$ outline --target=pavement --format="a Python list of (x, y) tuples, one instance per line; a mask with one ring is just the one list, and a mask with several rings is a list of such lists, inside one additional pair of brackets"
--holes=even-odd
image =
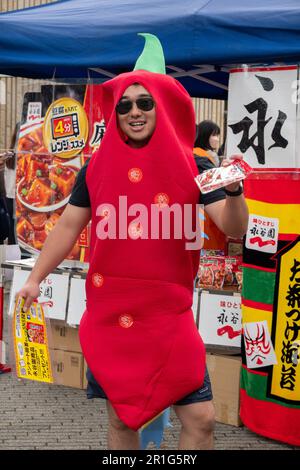
[[(18, 450), (22, 449), (31, 450), (35, 449), (44, 450), (49, 449), (70, 450), (86, 449), (107, 450), (106, 437), (108, 423), (104, 401), (99, 399), (87, 400), (84, 390), (55, 385), (51, 385), (18, 379), (14, 373), (0, 374), (0, 406), (1, 410), (0, 429), (0, 450)], [(216, 422), (215, 437), (215, 450), (291, 450), (300, 448), (291, 446), (265, 438), (253, 433), (245, 427), (236, 427)], [(172, 411), (171, 416), (172, 427), (166, 428), (161, 448), (166, 449), (176, 449), (180, 431), (180, 423)], [(4, 317), (4, 340), (9, 343), (7, 313)], [(5, 306), (7, 306), (9, 290), (5, 297)], [(151, 444), (148, 449), (154, 448)]]

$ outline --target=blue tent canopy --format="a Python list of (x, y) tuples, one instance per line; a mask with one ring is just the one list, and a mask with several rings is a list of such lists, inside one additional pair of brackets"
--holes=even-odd
[(0, 14), (0, 74), (37, 78), (82, 78), (95, 77), (105, 80), (121, 72), (131, 70), (144, 45), (142, 37), (137, 36), (137, 32), (148, 32), (158, 36), (164, 48), (168, 73), (179, 79), (192, 96), (223, 98), (227, 96), (228, 64), (265, 63), (292, 63), (300, 61), (300, 0), (249, 0), (245, 2), (238, 0), (127, 0), (61, 0), (56, 3)]

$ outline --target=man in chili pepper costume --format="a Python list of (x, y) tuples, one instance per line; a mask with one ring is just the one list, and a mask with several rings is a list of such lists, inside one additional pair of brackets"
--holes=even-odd
[[(199, 172), (192, 153), (195, 128), (194, 112), (189, 95), (177, 81), (166, 75), (161, 45), (155, 36), (145, 34), (146, 46), (133, 72), (123, 74), (101, 85), (101, 104), (106, 125), (106, 132), (99, 150), (95, 153), (77, 181), (68, 206), (56, 227), (51, 233), (37, 262), (26, 284), (20, 292), (28, 304), (37, 293), (37, 285), (65, 256), (88, 220), (92, 219), (90, 265), (86, 283), (87, 307), (80, 324), (80, 340), (89, 369), (90, 386), (98, 387), (99, 395), (108, 398), (109, 426), (109, 449), (137, 449), (139, 444), (137, 430), (171, 404), (176, 404), (175, 409), (183, 427), (179, 446), (183, 449), (211, 448), (212, 436), (214, 417), (211, 395), (203, 402), (203, 395), (209, 388), (205, 374), (205, 350), (194, 321), (192, 309), (193, 282), (199, 262), (199, 250), (193, 249), (190, 234), (186, 234), (183, 219), (180, 223), (183, 235), (174, 234), (179, 227), (171, 219), (169, 237), (160, 230), (153, 236), (153, 219), (176, 207), (183, 211), (190, 207), (189, 220), (191, 228), (197, 228), (199, 193), (194, 178)], [(208, 206), (210, 216), (224, 232), (235, 237), (243, 235), (247, 225), (247, 211), (239, 184), (226, 187), (227, 193)], [(84, 184), (89, 203), (76, 205), (76, 195)], [(55, 256), (51, 251), (55, 245)]]

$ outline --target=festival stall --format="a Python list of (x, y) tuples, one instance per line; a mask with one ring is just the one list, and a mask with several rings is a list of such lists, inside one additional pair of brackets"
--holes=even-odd
[[(140, 40), (135, 34), (142, 30), (158, 35), (164, 47), (168, 73), (179, 79), (192, 96), (228, 98), (227, 155), (242, 153), (254, 171), (244, 184), (250, 215), (248, 231), (243, 244), (236, 240), (223, 240), (221, 245), (208, 246), (212, 236), (207, 239), (197, 277), (194, 303), (196, 320), (208, 350), (213, 353), (207, 358), (215, 394), (220, 401), (218, 420), (238, 425), (239, 400), (238, 395), (240, 368), (241, 372), (240, 410), (243, 423), (257, 433), (295, 445), (300, 445), (299, 297), (299, 268), (300, 262), (299, 233), (299, 192), (298, 110), (300, 43), (300, 9), (296, 0), (285, 6), (278, 0), (273, 0), (266, 5), (257, 0), (243, 6), (237, 1), (191, 1), (188, 7), (180, 1), (175, 1), (171, 12), (168, 4), (160, 1), (135, 5), (124, 0), (119, 1), (117, 7), (108, 1), (101, 2), (102, 11), (95, 9), (95, 0), (86, 0), (84, 8), (79, 0), (70, 0), (27, 10), (0, 15), (0, 72), (10, 75), (52, 79), (51, 98), (45, 103), (41, 97), (48, 93), (44, 87), (38, 100), (27, 99), (18, 146), (17, 200), (18, 232), (20, 242), (32, 253), (38, 253), (48, 232), (58, 219), (68, 199), (74, 177), (95, 146), (99, 145), (104, 132), (101, 111), (94, 108), (97, 92), (92, 80), (103, 81), (122, 71), (131, 69), (140, 49)], [(49, 316), (77, 326), (84, 304), (84, 262), (88, 261), (88, 231), (85, 231), (59, 273), (58, 287), (62, 287), (61, 278), (65, 283), (62, 305), (55, 312), (57, 294), (48, 288), (54, 286), (54, 278), (46, 280), (42, 294), (45, 302), (54, 302), (49, 307)], [(84, 86), (75, 98), (62, 79), (81, 76)], [(19, 264), (15, 271), (12, 293), (26, 275), (26, 269)], [(235, 410), (224, 407), (226, 379), (234, 385), (234, 396), (229, 389), (227, 402), (234, 400)], [(64, 85), (63, 95), (59, 97), (59, 77)], [(223, 370), (224, 380), (219, 386), (216, 381)], [(71, 154), (65, 142), (73, 142)], [(242, 368), (239, 354), (242, 347)], [(64, 347), (71, 348), (66, 339)]]
[(229, 83), (228, 136), (228, 149), (230, 153), (239, 149), (255, 171), (245, 181), (245, 194), (249, 210), (249, 226), (244, 242), (242, 308), (243, 332), (243, 365), (241, 379), (241, 417), (245, 425), (257, 433), (299, 446), (300, 414), (299, 363), (299, 286), (300, 246), (299, 205), (300, 181), (298, 96), (299, 90), (299, 65), (265, 67), (247, 67), (232, 70)]

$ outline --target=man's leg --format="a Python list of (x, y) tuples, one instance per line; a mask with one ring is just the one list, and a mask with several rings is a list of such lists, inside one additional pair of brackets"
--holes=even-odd
[(107, 399), (107, 407), (109, 423), (108, 430), (108, 450), (135, 450), (140, 448), (139, 443), (139, 433), (132, 430), (125, 425), (118, 417), (109, 401)]
[(207, 450), (213, 448), (213, 436), (215, 421), (215, 413), (212, 401), (204, 401), (183, 405), (173, 407), (181, 423), (182, 427), (179, 442), (178, 449), (183, 450)]

